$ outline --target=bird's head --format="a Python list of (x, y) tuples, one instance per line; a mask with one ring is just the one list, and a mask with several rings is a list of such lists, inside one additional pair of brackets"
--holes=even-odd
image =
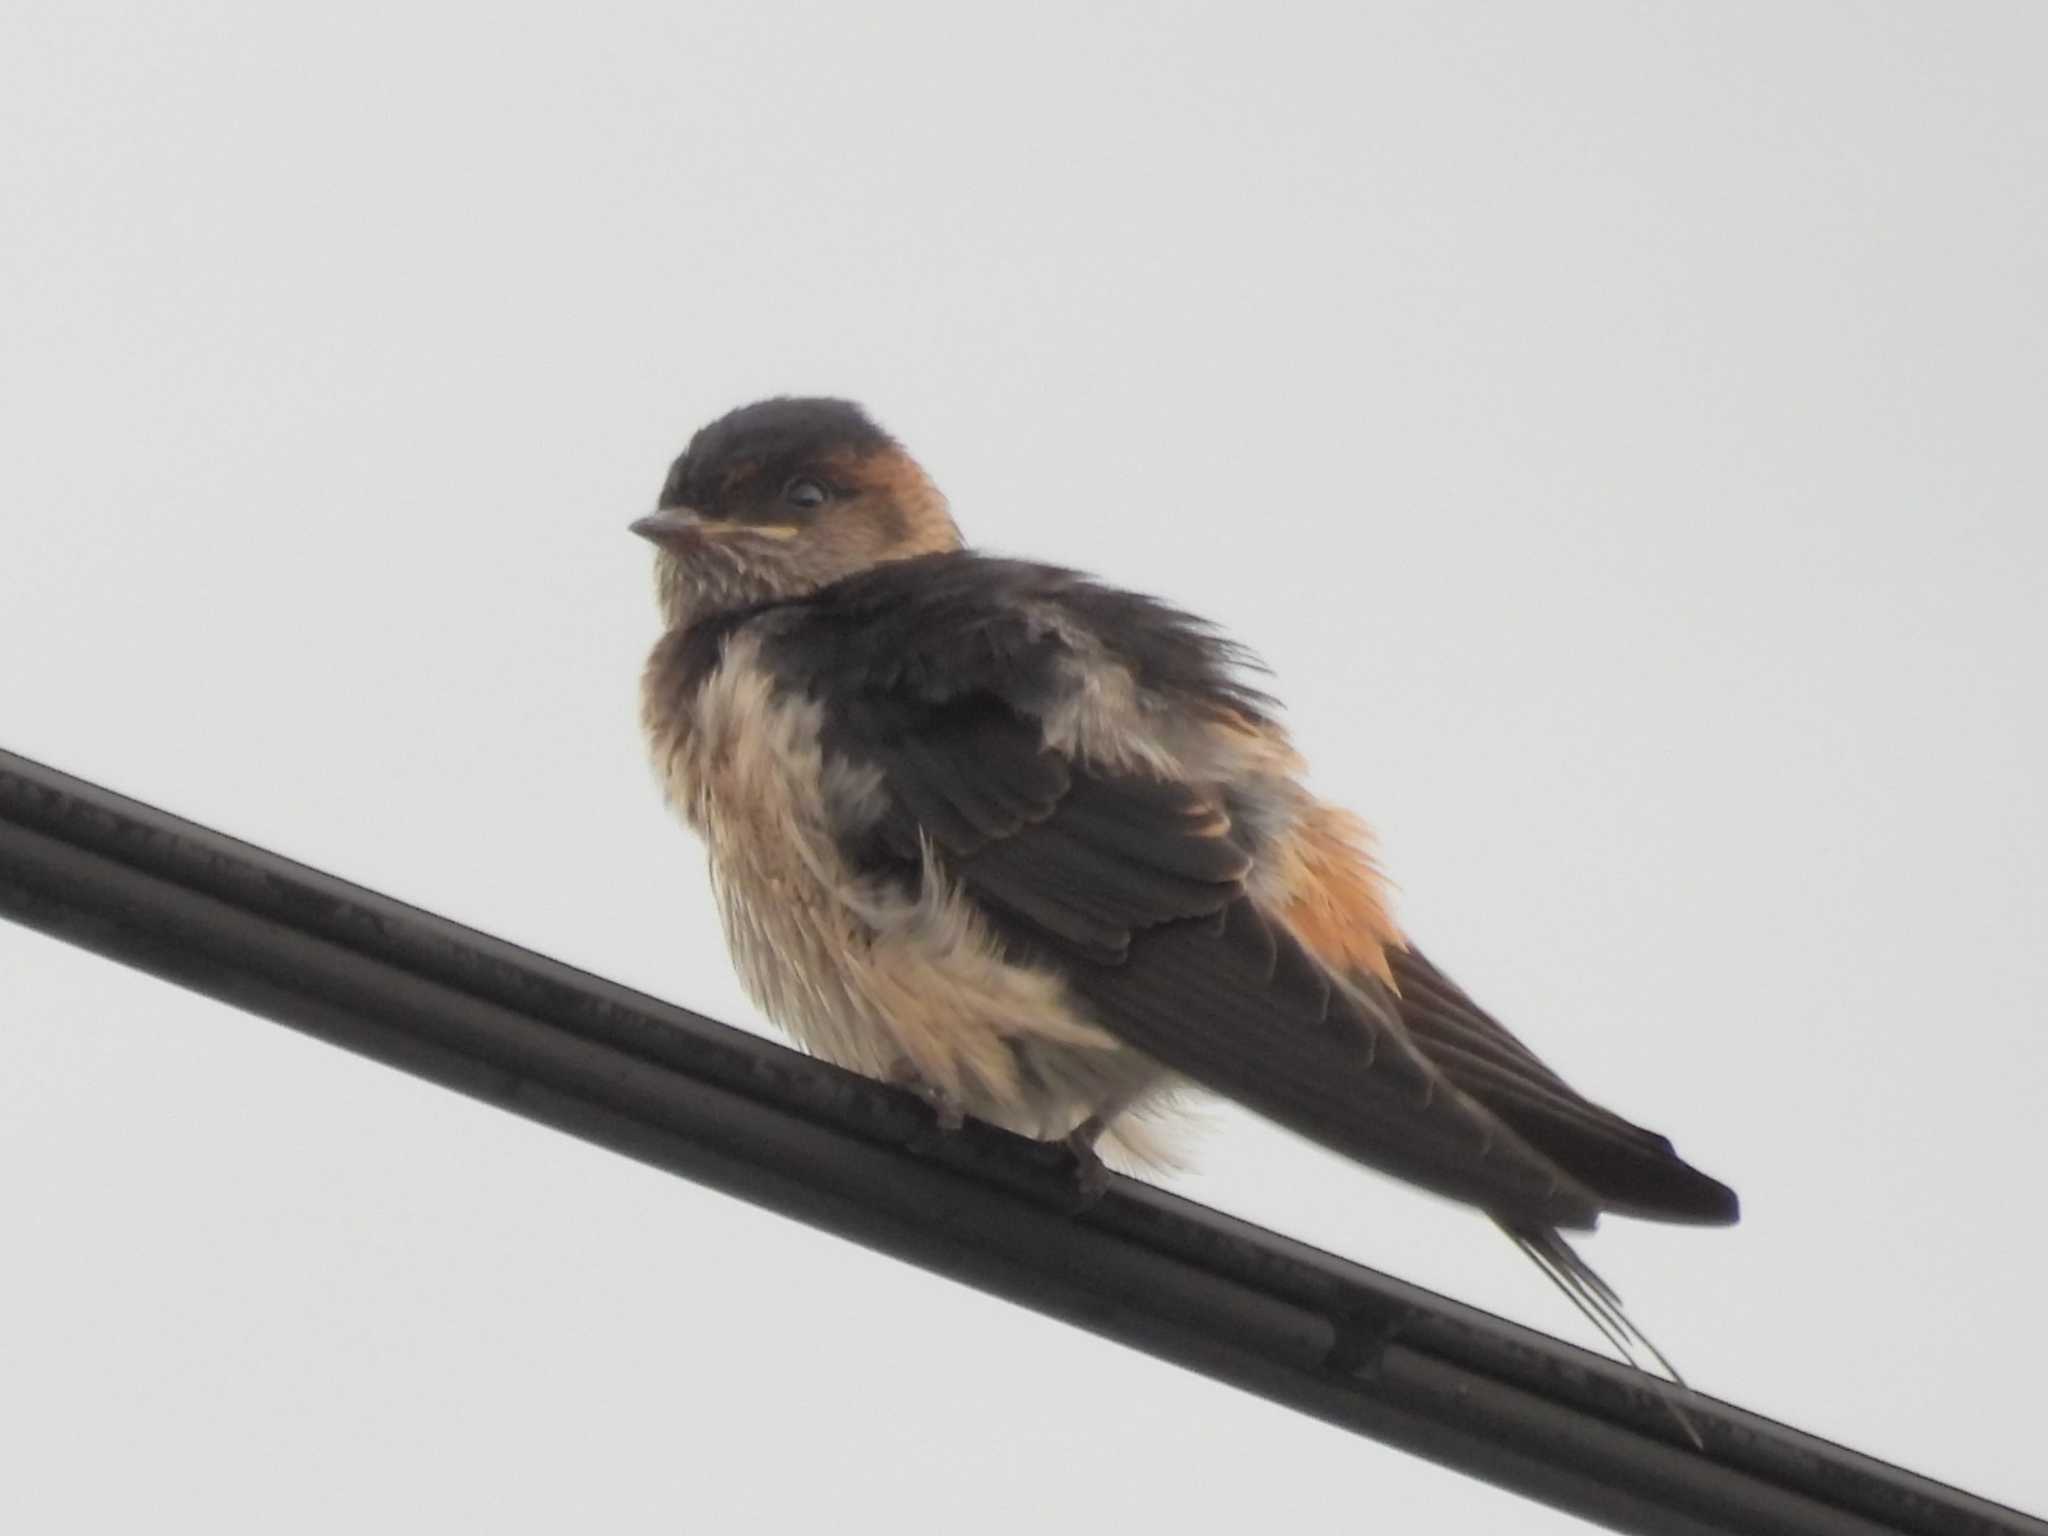
[(657, 546), (657, 589), (666, 621), (677, 626), (748, 604), (797, 597), (880, 563), (959, 548), (961, 540), (941, 494), (909, 454), (852, 402), (825, 398), (777, 398), (738, 408), (699, 430), (669, 471), (656, 511), (631, 526)]

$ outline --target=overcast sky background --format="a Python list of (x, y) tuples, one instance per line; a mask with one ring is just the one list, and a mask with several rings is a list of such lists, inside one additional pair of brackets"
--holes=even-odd
[[(646, 547), (625, 533), (698, 423), (768, 392), (851, 394), (921, 454), (977, 541), (1090, 568), (1220, 618), (1272, 663), (1321, 788), (1375, 822), (1412, 932), (1558, 1068), (1741, 1190), (1746, 1221), (1729, 1233), (1611, 1223), (1586, 1251), (1702, 1389), (2023, 1508), (2048, 1509), (2040, 1442), (2048, 935), (2048, 129), (2039, 5), (1777, 4), (883, 7), (12, 6), (0, 65), (0, 744), (629, 984), (758, 1028), (724, 961), (697, 847), (660, 809), (636, 732), (636, 673), (655, 632)], [(0, 929), (0, 1437), (14, 1529), (804, 1529), (1040, 1531), (1076, 1523), (1219, 1532), (1296, 1516), (1431, 1533), (1582, 1530), (1572, 1521), (10, 927)], [(1521, 1321), (1591, 1343), (1576, 1315), (1484, 1221), (1219, 1110), (1182, 1191)]]

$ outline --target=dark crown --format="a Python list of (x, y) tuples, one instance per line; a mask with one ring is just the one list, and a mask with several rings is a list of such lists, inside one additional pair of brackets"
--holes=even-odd
[(700, 429), (671, 468), (661, 496), (661, 506), (702, 505), (705, 498), (717, 494), (732, 467), (746, 462), (760, 470), (793, 470), (837, 450), (867, 451), (890, 445), (891, 439), (852, 401), (824, 397), (778, 397), (737, 408)]

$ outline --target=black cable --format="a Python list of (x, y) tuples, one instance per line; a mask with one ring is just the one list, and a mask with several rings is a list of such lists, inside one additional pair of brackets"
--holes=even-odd
[(1597, 1356), (1127, 1179), (1085, 1202), (1065, 1153), (975, 1124), (943, 1135), (917, 1099), (0, 751), (0, 914), (439, 1083), (1620, 1531), (1747, 1536), (2048, 1534), (2048, 1524), (1694, 1393), (1682, 1399), (1705, 1450), (1685, 1441), (1659, 1384)]

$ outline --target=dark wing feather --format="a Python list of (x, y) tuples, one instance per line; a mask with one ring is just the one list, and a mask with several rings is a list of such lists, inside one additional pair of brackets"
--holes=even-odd
[(900, 697), (826, 696), (838, 747), (879, 769), (887, 806), (877, 827), (847, 842), (846, 852), (865, 872), (911, 883), (921, 878), (926, 847), (1018, 959), (1057, 971), (1100, 1026), (1166, 1065), (1321, 1143), (1438, 1192), (1523, 1223), (1585, 1227), (1600, 1209), (1592, 1195), (1469, 1097), (1408, 1042), (1394, 1018), (1335, 981), (1281, 924), (1262, 913), (1244, 890), (1252, 859), (1214, 799), (1184, 783), (1088, 770), (1045, 748), (1039, 725), (986, 694), (913, 708)]
[(1139, 775), (1096, 773), (1047, 749), (1038, 719), (1073, 686), (1072, 630), (1113, 639), (1119, 660), (1150, 695), (1259, 722), (1266, 702), (1242, 681), (1243, 656), (1190, 616), (1058, 569), (958, 552), (883, 565), (759, 617), (781, 675), (820, 702), (827, 752), (878, 771), (883, 805), (876, 820), (844, 830), (844, 852), (858, 870), (914, 888), (934, 857), (1016, 957), (1058, 972), (1101, 1026), (1165, 1064), (1328, 1146), (1522, 1226), (1590, 1226), (1603, 1206), (1689, 1220), (1731, 1219), (1733, 1196), (1676, 1160), (1667, 1143), (1585, 1102), (1418, 955), (1394, 956), (1400, 999), (1371, 977), (1340, 984), (1244, 888), (1251, 852), (1203, 790)]
[(1240, 893), (1212, 921), (1167, 923), (1135, 934), (1125, 964), (1066, 966), (1069, 984), (1111, 1032), (1180, 1072), (1329, 1147), (1439, 1193), (1539, 1226), (1591, 1226), (1600, 1206), (1586, 1191), (1441, 1077), (1391, 1026), (1337, 988), (1290, 934)]
[(1740, 1206), (1734, 1191), (1683, 1162), (1666, 1138), (1631, 1123), (1579, 1095), (1419, 952), (1412, 949), (1390, 953), (1402, 1023), (1412, 1038), (1449, 1079), (1597, 1195), (1608, 1210), (1658, 1219), (1720, 1224), (1737, 1220)]
[[(836, 701), (841, 714), (860, 712), (857, 755), (881, 769), (888, 800), (881, 831), (893, 852), (916, 859), (923, 837), (959, 855), (968, 855), (1048, 817), (1070, 790), (1071, 776), (1065, 759), (1043, 748), (1039, 729), (992, 701), (981, 697), (932, 706)], [(963, 760), (979, 764), (978, 772), (962, 773)], [(844, 743), (846, 732), (829, 733)]]

